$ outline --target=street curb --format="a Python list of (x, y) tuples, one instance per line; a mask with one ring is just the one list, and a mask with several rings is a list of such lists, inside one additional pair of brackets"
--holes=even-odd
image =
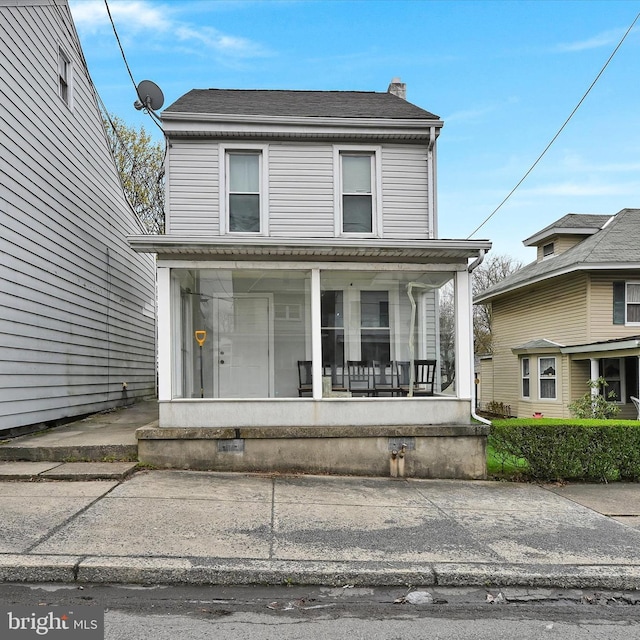
[(97, 557), (18, 555), (0, 555), (0, 582), (44, 582), (132, 584), (251, 585), (306, 585), (336, 587), (352, 586), (357, 587), (435, 586), (448, 587), (536, 587), (541, 588), (619, 590), (640, 590), (640, 565), (554, 565), (548, 566), (513, 564), (449, 563), (420, 564), (377, 562), (325, 562), (303, 561), (235, 560), (208, 558), (146, 557)]

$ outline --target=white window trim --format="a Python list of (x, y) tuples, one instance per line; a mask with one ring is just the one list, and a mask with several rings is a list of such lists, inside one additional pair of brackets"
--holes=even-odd
[[(69, 109), (72, 109), (73, 103), (73, 87), (74, 67), (70, 56), (62, 45), (58, 42), (57, 70), (56, 73), (56, 78), (58, 86), (58, 93), (60, 98)], [(66, 69), (67, 73), (65, 78), (67, 94), (66, 99), (62, 94), (62, 86), (61, 82), (62, 78), (61, 71), (61, 60), (64, 59), (66, 63)]]
[[(523, 357), (520, 361), (520, 372), (521, 376), (520, 389), (520, 394), (522, 399), (531, 400), (531, 358), (527, 357)], [(524, 395), (524, 380), (528, 378), (529, 384), (529, 391), (528, 395)], [(529, 365), (528, 373), (529, 374), (525, 375), (524, 370), (524, 365), (525, 359)]]
[[(556, 402), (558, 399), (558, 358), (555, 356), (548, 355), (550, 356), (539, 356), (536, 363), (537, 367), (538, 397), (541, 402)], [(554, 386), (555, 393), (554, 397), (541, 397), (541, 381), (552, 379), (556, 382)], [(542, 359), (553, 359), (555, 364), (554, 363), (555, 374), (552, 376), (542, 376), (542, 373), (540, 364)]]
[[(333, 154), (334, 196), (334, 236), (339, 237), (381, 237), (383, 228), (382, 223), (382, 185), (381, 146), (357, 145), (333, 145)], [(343, 231), (342, 177), (341, 154), (344, 152), (352, 152), (372, 155), (373, 161), (372, 190), (372, 233), (352, 233)]]
[[(269, 195), (268, 184), (269, 168), (268, 145), (264, 144), (230, 143), (219, 143), (219, 223), (220, 235), (225, 235), (237, 237), (251, 237), (268, 236), (269, 230), (269, 213), (268, 209)], [(229, 232), (228, 208), (227, 171), (228, 164), (227, 159), (229, 151), (239, 151), (256, 152), (260, 154), (260, 232)]]
[(629, 304), (637, 305), (638, 303), (629, 303), (628, 300), (628, 293), (627, 295), (629, 285), (640, 285), (640, 281), (634, 280), (629, 281), (625, 281), (625, 295), (624, 304), (625, 302), (624, 312), (625, 326), (640, 326), (640, 322), (630, 322), (627, 320), (628, 316), (628, 308)]

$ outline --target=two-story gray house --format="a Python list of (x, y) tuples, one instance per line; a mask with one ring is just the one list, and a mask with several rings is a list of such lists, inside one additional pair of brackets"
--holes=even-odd
[(104, 129), (97, 99), (66, 0), (0, 0), (0, 433), (11, 433), (127, 404), (155, 394), (155, 266), (152, 256), (134, 253), (125, 237), (142, 231), (126, 199)]
[[(443, 122), (435, 115), (404, 100), (405, 85), (395, 80), (387, 92), (236, 90), (192, 90), (161, 113), (168, 142), (166, 236), (129, 238), (136, 251), (157, 253), (160, 428), (138, 431), (140, 460), (159, 465), (223, 469), (397, 474), (449, 477), (483, 477), (485, 426), (472, 421), (472, 360), (470, 272), (490, 247), (489, 241), (445, 240), (437, 238), (436, 144)], [(439, 382), (439, 290), (452, 283), (456, 292), (456, 385), (441, 394)]]

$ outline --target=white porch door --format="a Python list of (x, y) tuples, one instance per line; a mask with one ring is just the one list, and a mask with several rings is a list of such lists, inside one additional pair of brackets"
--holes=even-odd
[(265, 296), (235, 296), (216, 299), (216, 320), (214, 332), (214, 370), (215, 374), (214, 387), (218, 398), (269, 398), (272, 385), (271, 379), (270, 346), (271, 325), (270, 316), (270, 298)]

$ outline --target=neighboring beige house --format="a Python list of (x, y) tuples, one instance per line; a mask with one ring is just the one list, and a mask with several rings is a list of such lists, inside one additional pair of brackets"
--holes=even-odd
[(493, 354), (481, 359), (481, 408), (492, 402), (503, 403), (511, 408), (512, 416), (525, 417), (540, 413), (547, 417), (566, 417), (571, 416), (568, 405), (589, 390), (588, 381), (603, 376), (609, 384), (607, 391), (614, 391), (624, 418), (637, 418), (637, 413), (630, 398), (638, 395), (640, 359), (640, 209), (625, 209), (613, 216), (569, 214), (524, 241), (524, 245), (537, 247), (537, 260), (477, 296), (474, 303), (492, 305)]
[[(470, 273), (491, 245), (487, 240), (442, 240), (437, 237), (436, 144), (443, 122), (435, 115), (406, 101), (404, 83), (393, 81), (387, 92), (193, 89), (161, 113), (168, 141), (166, 235), (129, 238), (136, 251), (156, 253), (159, 294), (159, 428), (139, 431), (140, 460), (158, 465), (241, 470), (269, 470), (390, 474), (423, 476), (484, 477), (486, 426), (474, 421)], [(412, 362), (430, 360), (420, 371), (439, 371), (439, 290), (449, 282), (455, 284), (456, 385), (442, 394), (437, 378), (432, 386), (409, 380)]]

